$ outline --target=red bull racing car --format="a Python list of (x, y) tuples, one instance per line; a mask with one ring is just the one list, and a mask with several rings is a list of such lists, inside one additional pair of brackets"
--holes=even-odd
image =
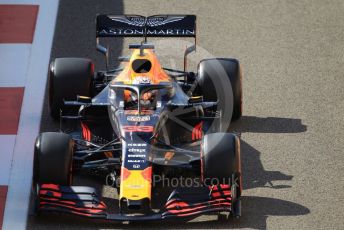
[[(95, 72), (91, 60), (79, 58), (57, 58), (51, 63), (49, 81), (49, 101), (50, 113), (53, 118), (60, 121), (61, 132), (51, 132), (41, 133), (37, 138), (35, 145), (33, 183), (36, 212), (62, 212), (86, 217), (116, 221), (165, 220), (180, 218), (187, 220), (206, 213), (226, 212), (236, 217), (241, 216), (241, 206), (240, 199), (242, 188), (240, 153), (240, 141), (237, 135), (226, 132), (230, 122), (240, 118), (242, 113), (242, 102), (241, 69), (237, 59), (223, 58), (204, 59), (199, 63), (197, 72), (186, 72), (187, 55), (195, 49), (195, 44), (184, 51), (184, 71), (161, 67), (153, 45), (146, 42), (148, 37), (187, 37), (196, 38), (196, 15), (159, 15), (146, 17), (135, 15), (97, 15), (96, 22), (97, 49), (105, 55), (108, 64), (108, 50), (100, 44), (101, 37), (143, 37), (143, 42), (128, 46), (133, 51), (130, 57), (120, 58), (123, 68)], [(73, 176), (82, 171), (91, 172), (103, 175), (107, 185), (118, 191), (118, 212), (112, 213), (94, 188), (83, 186), (73, 186)], [(191, 185), (179, 185), (173, 188), (170, 194), (159, 208), (152, 208), (153, 191), (161, 183), (156, 180), (157, 176), (171, 179), (177, 175), (193, 179)]]

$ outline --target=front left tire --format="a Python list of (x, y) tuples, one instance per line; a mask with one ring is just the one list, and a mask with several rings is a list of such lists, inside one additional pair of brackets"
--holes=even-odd
[(47, 132), (41, 134), (37, 137), (35, 145), (34, 158), (34, 167), (33, 178), (34, 184), (55, 184), (69, 186), (72, 184), (72, 173), (73, 149), (74, 143), (68, 134), (51, 132)]

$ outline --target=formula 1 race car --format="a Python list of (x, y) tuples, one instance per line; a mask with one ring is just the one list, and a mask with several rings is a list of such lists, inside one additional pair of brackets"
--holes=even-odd
[[(60, 121), (60, 132), (51, 132), (41, 133), (37, 138), (35, 145), (33, 183), (36, 212), (63, 212), (87, 217), (117, 221), (166, 220), (177, 218), (191, 219), (201, 214), (226, 212), (236, 217), (241, 216), (241, 205), (240, 200), (242, 189), (240, 150), (240, 141), (237, 135), (227, 132), (229, 123), (240, 118), (242, 113), (242, 97), (241, 68), (237, 59), (223, 58), (206, 59), (199, 62), (197, 73), (186, 71), (187, 55), (196, 49), (196, 15), (159, 15), (146, 17), (135, 15), (97, 15), (96, 22), (97, 50), (103, 53), (108, 64), (108, 51), (100, 42), (101, 37), (141, 37), (145, 39), (139, 44), (133, 44), (128, 47), (133, 50), (130, 57), (120, 58), (123, 68), (94, 72), (94, 65), (89, 59), (75, 58), (57, 58), (50, 64), (49, 87), (49, 103), (50, 113), (53, 118)], [(147, 37), (159, 37), (190, 37), (195, 39), (194, 45), (186, 49), (184, 56), (184, 71), (164, 68), (160, 65), (152, 44), (147, 43)], [(73, 175), (83, 171), (104, 175), (105, 182), (114, 190), (118, 190), (118, 213), (112, 213), (94, 188), (83, 186), (72, 186)], [(163, 205), (157, 209), (152, 207), (153, 190), (162, 182), (156, 180), (157, 176), (172, 179), (177, 175), (193, 179), (191, 185), (179, 185), (173, 188)]]

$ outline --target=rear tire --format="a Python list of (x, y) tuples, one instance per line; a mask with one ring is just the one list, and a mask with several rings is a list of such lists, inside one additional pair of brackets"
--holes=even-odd
[[(228, 106), (228, 102), (224, 103), (225, 97), (225, 91), (230, 87), (222, 84), (229, 80), (232, 89), (233, 95), (233, 104), (231, 121), (238, 120), (242, 115), (242, 74), (240, 65), (238, 59), (222, 58), (215, 58), (213, 59), (205, 59), (200, 62), (198, 67), (197, 86), (196, 90), (202, 95), (205, 101), (216, 101), (220, 98), (219, 104), (223, 107)], [(219, 87), (218, 87), (215, 87), (214, 83), (219, 83)], [(224, 89), (219, 89), (220, 87)]]
[(49, 79), (49, 101), (50, 115), (55, 119), (59, 119), (60, 115), (60, 111), (64, 109), (63, 100), (76, 100), (76, 95), (90, 96), (91, 88), (91, 83), (93, 75), (93, 64), (90, 59), (76, 58), (57, 58), (50, 64)]
[(50, 132), (46, 132), (41, 134), (37, 137), (35, 145), (34, 158), (34, 169), (33, 178), (34, 184), (54, 184), (70, 186), (72, 183), (72, 169), (73, 147), (74, 143), (68, 134)]

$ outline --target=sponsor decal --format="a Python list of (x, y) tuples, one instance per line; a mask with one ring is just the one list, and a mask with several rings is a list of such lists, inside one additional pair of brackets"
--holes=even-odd
[(143, 154), (135, 154), (136, 153), (146, 153), (147, 143), (128, 143), (127, 148), (128, 146), (128, 152), (133, 153), (135, 153), (133, 154), (128, 154), (128, 157), (139, 157), (144, 158), (147, 156)]
[(137, 169), (141, 167), (139, 164), (135, 164), (134, 163), (133, 168)]
[(147, 20), (146, 24), (151, 27), (154, 27), (163, 25), (174, 22), (179, 21), (185, 18), (185, 16), (158, 16), (160, 17), (154, 16), (156, 17), (148, 17)]
[(146, 161), (144, 160), (127, 160), (128, 163), (143, 163)]
[[(124, 110), (124, 114), (129, 115), (138, 115), (138, 110)], [(142, 109), (141, 114), (148, 115), (153, 114), (153, 111), (151, 110), (143, 110)]]
[(130, 147), (146, 147), (147, 145), (147, 143), (128, 143), (127, 146)]
[(148, 144), (146, 143), (128, 143), (127, 146), (127, 152), (125, 162), (129, 164), (128, 167), (134, 169), (139, 169), (143, 167), (147, 160), (147, 156), (148, 148), (147, 150)]
[(127, 188), (136, 189), (140, 189), (144, 187), (144, 185), (126, 185)]
[(149, 77), (143, 76), (138, 76), (133, 80), (133, 84), (151, 84), (151, 79)]
[(133, 148), (129, 148), (128, 151), (132, 153), (145, 153), (146, 151), (146, 149)]
[[(191, 29), (190, 30), (186, 29), (147, 29), (147, 35), (158, 35), (156, 36), (162, 35), (181, 36), (194, 36), (195, 34), (195, 30)], [(144, 33), (144, 29), (126, 29), (116, 28), (112, 28), (108, 30), (104, 29), (99, 32), (100, 35), (121, 35), (125, 36), (134, 35), (143, 35)]]
[(179, 21), (185, 18), (185, 16), (160, 16), (150, 17), (146, 18), (141, 16), (129, 16), (125, 17), (121, 16), (110, 16), (111, 20), (118, 22), (125, 23), (129, 25), (131, 25), (139, 27), (143, 27), (146, 25), (153, 27), (159, 26), (174, 22)]
[(153, 126), (124, 126), (123, 129), (126, 132), (153, 132), (154, 130)]
[(148, 143), (130, 143), (126, 146), (128, 147), (128, 152), (133, 153), (135, 153), (133, 154), (129, 154), (128, 157), (145, 157), (147, 156), (143, 154), (139, 155), (141, 154), (135, 154), (136, 153), (144, 153), (146, 152), (147, 144)]
[(128, 154), (127, 157), (130, 158), (144, 158), (147, 156), (143, 154)]
[(133, 122), (141, 122), (148, 121), (150, 120), (150, 116), (127, 116), (127, 120)]

